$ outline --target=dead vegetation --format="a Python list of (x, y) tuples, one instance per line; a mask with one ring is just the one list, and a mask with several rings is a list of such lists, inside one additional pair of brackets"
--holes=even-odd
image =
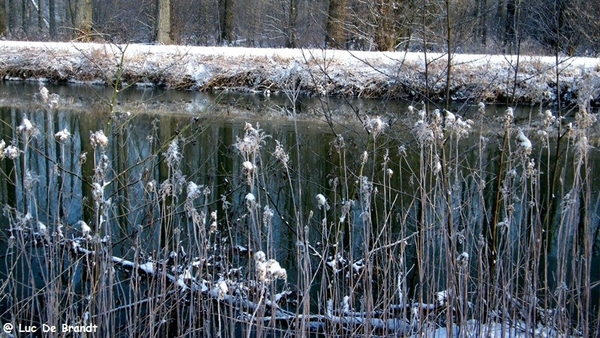
[[(146, 46), (134, 45), (126, 46), (85, 44), (53, 44), (35, 47), (0, 46), (0, 76), (6, 80), (25, 80), (38, 79), (58, 83), (79, 82), (113, 84), (120, 73), (120, 82), (129, 85), (138, 83), (167, 89), (182, 90), (222, 90), (259, 93), (278, 92), (295, 85), (304, 95), (421, 100), (426, 97), (436, 100), (444, 100), (446, 93), (446, 66), (444, 57), (432, 56), (425, 76), (424, 64), (417, 54), (409, 56), (399, 53), (386, 55), (373, 53), (366, 57), (339, 51), (309, 51), (261, 50), (232, 48), (226, 50), (206, 47)], [(480, 56), (488, 59), (487, 63), (479, 60), (455, 61), (450, 92), (453, 101), (470, 101), (501, 102), (510, 97), (523, 103), (551, 103), (557, 99), (557, 87), (553, 80), (552, 67), (539, 57), (520, 61), (518, 77), (512, 75), (516, 65), (512, 59), (490, 61), (492, 57)], [(575, 102), (582, 88), (577, 81), (584, 76), (591, 87), (597, 88), (600, 78), (598, 69), (571, 66), (566, 62), (560, 69), (562, 102)], [(124, 63), (121, 70), (115, 61), (125, 51)], [(591, 92), (592, 103), (600, 102), (600, 92)]]

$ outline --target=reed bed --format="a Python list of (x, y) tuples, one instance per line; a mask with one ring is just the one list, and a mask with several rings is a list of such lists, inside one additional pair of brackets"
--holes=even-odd
[[(595, 165), (589, 140), (597, 118), (582, 104), (571, 122), (545, 109), (527, 126), (516, 126), (512, 109), (494, 117), (483, 104), (472, 121), (450, 112), (410, 106), (409, 111), (362, 117), (362, 130), (334, 131), (322, 137), (330, 146), (328, 157), (312, 159), (297, 135), (269, 135), (256, 123), (248, 123), (214, 152), (186, 160), (185, 155), (206, 137), (213, 137), (210, 122), (193, 119), (174, 133), (161, 132), (157, 122), (142, 135), (134, 128), (135, 116), (113, 114), (103, 130), (73, 130), (56, 113), (47, 92), (40, 91), (40, 110), (24, 115), (15, 109), (12, 122), (4, 122), (0, 144), (4, 227), (1, 231), (5, 248), (1, 268), (0, 300), (2, 324), (14, 328), (57, 327), (49, 336), (154, 337), (392, 336), (397, 337), (446, 336), (469, 337), (503, 336), (598, 337), (598, 282), (592, 282), (592, 256), (598, 254), (598, 192), (593, 190)], [(327, 173), (303, 170), (310, 161), (327, 161)], [(212, 176), (193, 175), (205, 167), (216, 170)], [(37, 333), (12, 331), (18, 336), (31, 336)]]

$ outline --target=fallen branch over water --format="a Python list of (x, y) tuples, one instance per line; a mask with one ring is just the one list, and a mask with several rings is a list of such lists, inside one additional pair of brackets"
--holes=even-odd
[[(274, 301), (268, 299), (263, 306), (267, 315), (252, 320), (248, 313), (255, 312), (260, 309), (261, 305), (244, 298), (225, 293), (218, 283), (210, 289), (208, 281), (198, 280), (194, 277), (184, 278), (169, 273), (159, 268), (160, 262), (149, 261), (141, 264), (127, 259), (115, 256), (110, 256), (110, 261), (117, 267), (130, 272), (134, 271), (152, 278), (158, 279), (162, 276), (166, 277), (167, 281), (176, 286), (181, 294), (194, 294), (199, 292), (206, 297), (232, 307), (246, 314), (241, 316), (246, 321), (285, 321), (289, 327), (297, 320), (307, 320), (312, 330), (319, 331), (327, 325), (336, 325), (348, 328), (354, 328), (367, 325), (377, 330), (393, 332), (404, 334), (411, 330), (407, 320), (396, 318), (390, 318), (386, 319), (378, 318), (382, 314), (371, 314), (356, 312), (341, 316), (333, 314), (333, 302), (329, 300), (327, 315), (318, 314), (306, 316), (280, 308)], [(96, 252), (82, 247), (84, 241), (83, 237), (78, 239), (61, 239), (61, 246), (69, 249), (71, 253), (80, 256), (92, 257), (97, 256)], [(433, 309), (435, 305), (428, 305), (422, 307)], [(129, 306), (120, 306), (124, 311)], [(273, 309), (275, 313), (268, 315)]]

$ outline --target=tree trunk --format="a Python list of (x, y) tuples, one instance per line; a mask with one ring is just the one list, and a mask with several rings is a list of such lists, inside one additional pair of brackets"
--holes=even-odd
[(5, 0), (2, 4), (2, 8), (0, 8), (0, 35), (5, 35), (3, 36), (9, 37), (9, 27), (10, 29), (9, 20), (9, 15), (11, 14), (9, 11), (9, 6), (10, 0)]
[(477, 3), (476, 19), (477, 23), (476, 31), (476, 35), (480, 40), (480, 42), (485, 49), (487, 42), (487, 29), (488, 25), (487, 4), (487, 0), (478, 0)]
[(75, 27), (77, 31), (76, 35), (80, 39), (86, 41), (90, 41), (90, 35), (92, 31), (92, 0), (79, 0), (77, 3), (75, 23)]
[(56, 13), (55, 0), (49, 0), (48, 7), (49, 5), (49, 34), (51, 39), (55, 39), (57, 34), (56, 29)]
[(345, 18), (345, 12), (346, 0), (330, 0), (329, 4), (327, 21), (326, 28), (326, 36), (325, 40), (326, 46), (337, 49), (341, 49), (345, 47), (345, 30), (344, 26)]
[(26, 0), (22, 0), (21, 3), (21, 28), (24, 33), (27, 33), (28, 31), (28, 9), (27, 2)]
[(516, 30), (517, 21), (516, 19), (517, 15), (517, 11), (516, 0), (507, 0), (506, 7), (506, 17), (505, 26), (504, 43), (505, 53), (512, 54), (516, 45), (517, 29)]
[(288, 21), (288, 26), (286, 29), (286, 48), (296, 48), (296, 42), (297, 38), (296, 33), (296, 27), (298, 14), (297, 9), (297, 0), (289, 0)]
[(233, 0), (221, 0), (218, 2), (219, 8), (219, 20), (220, 30), (219, 39), (219, 43), (229, 43), (234, 41), (234, 25)]
[(396, 36), (393, 23), (394, 21), (393, 12), (393, 4), (388, 0), (377, 0), (374, 16), (375, 26), (375, 42), (379, 51), (392, 51), (395, 46), (395, 36)]
[(156, 23), (156, 42), (160, 44), (164, 44), (166, 45), (171, 43), (171, 35), (170, 37), (171, 29), (171, 16), (170, 12), (171, 0), (158, 0), (157, 8)]

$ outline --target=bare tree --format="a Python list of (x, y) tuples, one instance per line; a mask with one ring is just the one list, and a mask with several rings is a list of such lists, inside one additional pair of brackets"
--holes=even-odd
[(57, 35), (56, 18), (56, 1), (54, 0), (49, 0), (48, 4), (49, 14), (49, 34), (51, 39), (56, 39)]
[(235, 40), (234, 33), (234, 4), (233, 0), (218, 0), (219, 26), (219, 34), (218, 43), (230, 43)]
[(74, 27), (76, 31), (76, 36), (81, 39), (85, 40), (89, 40), (92, 29), (93, 21), (92, 0), (77, 0), (75, 12), (75, 16)]
[(9, 30), (8, 20), (9, 8), (9, 0), (4, 0), (0, 1), (0, 35), (7, 35)]
[(171, 9), (171, 0), (158, 0), (157, 8), (156, 31), (156, 42), (163, 44), (171, 44)]
[(303, 2), (299, 0), (274, 1), (270, 0), (265, 8), (268, 12), (266, 13), (267, 23), (267, 32), (264, 33), (270, 39), (276, 41), (287, 48), (298, 48), (298, 38), (299, 24), (303, 8)]
[(475, 37), (476, 37), (475, 41), (479, 40), (479, 44), (480, 43), (484, 49), (487, 43), (488, 25), (488, 0), (476, 0), (476, 4), (475, 19), (477, 23), (475, 30)]
[(330, 0), (328, 9), (328, 13), (326, 29), (326, 33), (325, 42), (328, 47), (336, 48), (340, 49), (345, 47), (345, 28), (344, 28), (346, 0)]
[(568, 19), (577, 33), (581, 35), (581, 44), (584, 49), (585, 54), (593, 54), (598, 55), (600, 52), (600, 22), (598, 19), (600, 16), (600, 6), (596, 3), (592, 1), (582, 0), (572, 0), (570, 5), (566, 7), (568, 12)]
[(372, 14), (375, 30), (375, 41), (377, 50), (382, 51), (390, 51), (395, 48), (396, 34), (394, 24), (395, 19), (394, 2), (390, 0), (379, 0), (375, 3)]

